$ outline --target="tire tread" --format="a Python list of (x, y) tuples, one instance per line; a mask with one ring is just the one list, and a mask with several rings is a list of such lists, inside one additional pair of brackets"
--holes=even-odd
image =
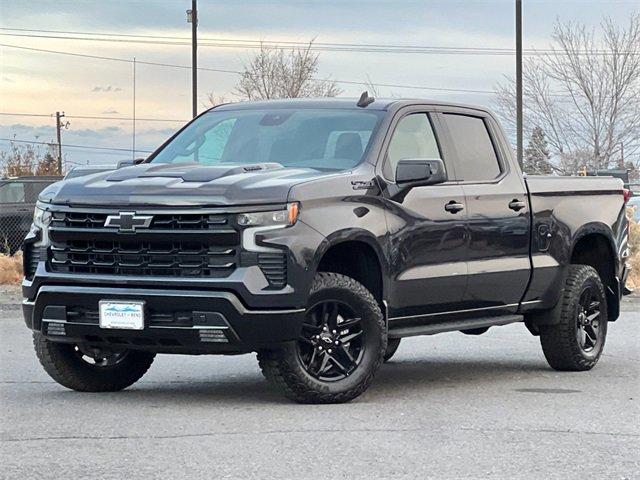
[(77, 359), (70, 357), (70, 344), (57, 343), (49, 341), (40, 332), (34, 332), (33, 341), (36, 354), (45, 371), (58, 383), (70, 389), (85, 392), (109, 392), (118, 391), (126, 388), (138, 381), (147, 371), (153, 362), (155, 354), (137, 351), (129, 352), (129, 356), (123, 360), (127, 363), (116, 370), (112, 370), (108, 372), (93, 372), (83, 368)]
[[(257, 356), (259, 365), (266, 379), (287, 398), (300, 403), (342, 403), (350, 401), (365, 391), (371, 383), (376, 372), (382, 363), (386, 347), (386, 341), (382, 341), (376, 360), (365, 379), (352, 388), (341, 393), (327, 393), (318, 391), (310, 380), (299, 375), (290, 363), (289, 358), (281, 349), (265, 350), (259, 351)], [(381, 310), (373, 295), (361, 284), (348, 276), (329, 272), (320, 272), (316, 275), (311, 291), (312, 293), (326, 288), (342, 288), (350, 290), (361, 298), (377, 315), (381, 331), (385, 332), (386, 328)]]
[[(588, 358), (584, 356), (575, 338), (575, 320), (574, 309), (583, 285), (590, 279), (596, 280), (598, 286), (604, 294), (604, 288), (597, 272), (593, 267), (585, 265), (570, 265), (561, 300), (562, 304), (559, 313), (559, 319), (558, 324), (542, 326), (540, 330), (540, 340), (545, 358), (551, 367), (560, 371), (583, 371), (590, 370), (598, 361), (604, 346), (604, 340), (597, 355), (593, 358)], [(606, 309), (606, 302), (603, 302), (602, 318), (607, 322)], [(606, 324), (604, 333), (606, 336)]]

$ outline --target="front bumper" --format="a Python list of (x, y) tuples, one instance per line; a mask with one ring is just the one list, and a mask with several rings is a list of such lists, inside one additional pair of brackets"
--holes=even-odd
[[(261, 309), (251, 310), (245, 307), (233, 293), (217, 291), (177, 290), (107, 287), (92, 287), (61, 285), (45, 285), (40, 287), (34, 301), (23, 301), (23, 311), (26, 324), (30, 329), (40, 332), (51, 341), (77, 343), (144, 350), (162, 353), (243, 353), (293, 340), (299, 336), (305, 309)], [(145, 301), (145, 328), (141, 330), (124, 330), (102, 329), (98, 323), (98, 302), (104, 299)]]

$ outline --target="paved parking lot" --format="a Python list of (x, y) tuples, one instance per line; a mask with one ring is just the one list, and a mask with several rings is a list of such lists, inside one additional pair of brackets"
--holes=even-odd
[(611, 326), (604, 357), (593, 371), (586, 373), (558, 373), (548, 368), (538, 343), (521, 324), (495, 328), (475, 338), (456, 333), (405, 340), (393, 361), (382, 368), (369, 392), (346, 405), (313, 406), (292, 404), (270, 390), (258, 370), (254, 355), (235, 357), (159, 356), (146, 377), (125, 392), (110, 394), (84, 394), (68, 391), (52, 382), (39, 367), (18, 308), (7, 295), (0, 295), (0, 326), (1, 478), (184, 479), (205, 478), (451, 478), (640, 479), (640, 301), (626, 302), (623, 317)]

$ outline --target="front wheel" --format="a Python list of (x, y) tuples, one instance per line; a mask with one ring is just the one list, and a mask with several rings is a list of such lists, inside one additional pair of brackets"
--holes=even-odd
[(338, 403), (350, 401), (365, 391), (372, 381), (375, 373), (382, 362), (387, 345), (385, 323), (379, 306), (372, 294), (362, 285), (350, 277), (338, 274), (321, 272), (313, 280), (309, 303), (299, 339), (275, 349), (259, 351), (258, 356), (259, 364), (265, 377), (287, 397), (301, 403)]
[(155, 354), (141, 351), (127, 350), (98, 349), (87, 346), (53, 342), (47, 340), (41, 333), (34, 333), (33, 338), (35, 350), (39, 360), (47, 373), (58, 383), (72, 390), (87, 392), (110, 392), (122, 390), (133, 384), (144, 375), (154, 360)]
[(606, 297), (604, 287), (598, 274), (592, 267), (581, 265), (571, 265), (569, 269), (559, 311), (559, 317), (554, 325), (540, 326), (540, 339), (544, 354), (550, 366), (556, 370), (567, 371), (582, 371), (589, 370), (595, 366), (601, 356), (605, 342), (608, 322)]
[(396, 352), (399, 347), (401, 340), (401, 338), (389, 338), (387, 344), (387, 346), (384, 357), (384, 361), (385, 363), (389, 361), (394, 356)]

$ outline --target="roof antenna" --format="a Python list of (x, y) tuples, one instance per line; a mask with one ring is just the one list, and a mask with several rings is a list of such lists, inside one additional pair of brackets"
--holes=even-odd
[(357, 107), (365, 108), (376, 100), (374, 97), (369, 96), (368, 91), (364, 91), (361, 95), (357, 103)]

